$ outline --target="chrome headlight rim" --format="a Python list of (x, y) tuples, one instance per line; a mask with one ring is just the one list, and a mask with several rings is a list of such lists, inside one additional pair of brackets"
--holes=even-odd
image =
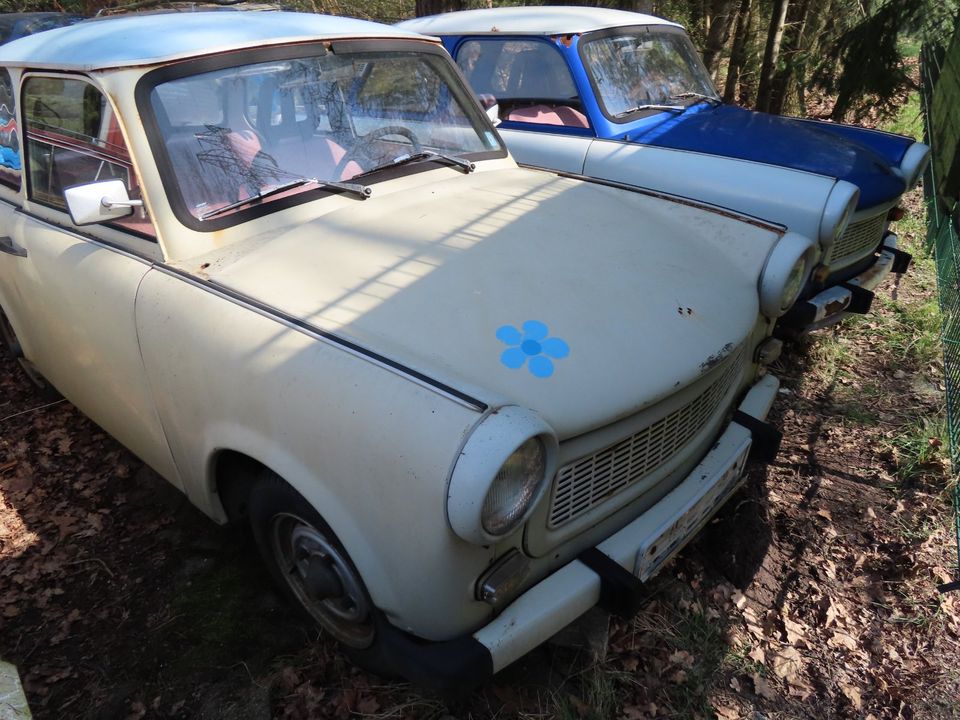
[[(533, 411), (515, 406), (504, 406), (491, 411), (476, 425), (463, 444), (450, 474), (447, 489), (447, 518), (449, 526), (458, 537), (471, 543), (486, 546), (497, 543), (522, 528), (544, 496), (557, 469), (559, 444), (554, 430)], [(500, 533), (492, 533), (484, 527), (483, 516), (485, 503), (498, 474), (511, 457), (527, 443), (536, 438), (542, 445), (544, 458), (543, 471), (521, 512), (517, 513), (513, 522)]]
[(796, 301), (807, 282), (812, 271), (816, 254), (814, 242), (810, 238), (794, 233), (788, 233), (781, 237), (768, 256), (760, 276), (759, 286), (760, 310), (768, 318), (775, 319), (785, 314)]
[(818, 236), (819, 243), (826, 248), (832, 246), (843, 233), (851, 221), (856, 210), (860, 195), (860, 191), (858, 187), (846, 181), (838, 180), (828, 195), (821, 218)]

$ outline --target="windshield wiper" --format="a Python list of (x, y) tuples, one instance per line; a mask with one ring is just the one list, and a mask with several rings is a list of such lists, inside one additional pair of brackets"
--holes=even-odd
[(323, 189), (338, 190), (354, 194), (361, 199), (366, 199), (372, 195), (372, 187), (356, 183), (322, 180), (315, 178), (298, 178), (288, 182), (277, 185), (248, 197), (239, 200), (201, 215), (199, 219), (204, 220), (219, 216), (241, 207), (259, 202), (270, 197), (307, 184), (315, 184)]
[(689, 91), (674, 95), (671, 95), (668, 99), (674, 100), (675, 99), (682, 99), (695, 98), (713, 105), (719, 105), (724, 102), (717, 96), (712, 96), (697, 92)]
[(683, 113), (686, 109), (686, 107), (678, 105), (656, 104), (642, 104), (616, 114), (614, 117), (617, 118), (623, 117), (634, 113), (646, 110), (652, 110), (667, 111)]
[(453, 155), (427, 150), (401, 155), (388, 162), (354, 176), (355, 179), (371, 175), (382, 170), (414, 163), (430, 161), (445, 161), (469, 173), (473, 172), (476, 168), (476, 164), (469, 160)]

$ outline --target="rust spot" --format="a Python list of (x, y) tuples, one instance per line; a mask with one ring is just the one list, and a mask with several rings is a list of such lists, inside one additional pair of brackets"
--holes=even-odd
[(201, 264), (200, 268), (201, 270), (205, 270), (209, 268), (210, 267), (210, 263), (208, 262), (204, 262), (206, 263)]
[(721, 350), (707, 358), (700, 366), (701, 373), (706, 373), (715, 367), (725, 359), (731, 353), (734, 348), (734, 343), (727, 343)]
[(841, 312), (846, 309), (848, 304), (846, 298), (827, 303), (824, 307), (825, 315), (828, 316)]

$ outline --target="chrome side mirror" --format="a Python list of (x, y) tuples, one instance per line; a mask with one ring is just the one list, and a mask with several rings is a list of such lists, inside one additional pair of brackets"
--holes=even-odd
[(125, 217), (133, 213), (133, 208), (143, 206), (143, 200), (131, 200), (128, 195), (125, 183), (120, 178), (70, 187), (64, 190), (64, 195), (73, 224), (80, 226), (104, 222)]

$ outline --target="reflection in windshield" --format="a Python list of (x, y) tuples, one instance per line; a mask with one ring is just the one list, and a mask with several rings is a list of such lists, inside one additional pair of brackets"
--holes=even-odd
[(583, 40), (580, 47), (588, 71), (598, 92), (605, 113), (612, 118), (619, 118), (650, 105), (676, 105), (676, 99), (687, 98), (692, 105), (700, 96), (717, 97), (708, 73), (686, 35), (678, 32), (661, 32), (637, 29), (620, 31), (592, 39)]
[(372, 170), (396, 166), (398, 157), (430, 153), (457, 157), (501, 149), (500, 143), (441, 55), (418, 52), (367, 52), (313, 56), (245, 65), (183, 77), (156, 85), (150, 95), (173, 176), (173, 183), (191, 215), (200, 220), (217, 217), (253, 204), (253, 200), (281, 195), (268, 189), (287, 186), (291, 190), (344, 181), (366, 173), (365, 183), (377, 180)]

